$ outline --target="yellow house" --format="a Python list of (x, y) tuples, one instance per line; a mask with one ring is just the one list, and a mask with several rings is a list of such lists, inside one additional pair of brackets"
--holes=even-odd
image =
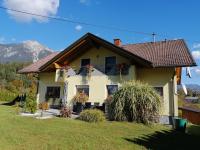
[(38, 103), (45, 101), (50, 102), (52, 106), (56, 106), (65, 103), (70, 106), (73, 106), (73, 99), (76, 94), (81, 91), (85, 93), (88, 97), (88, 101), (93, 105), (103, 105), (107, 97), (115, 92), (121, 85), (124, 81), (133, 80), (139, 80), (149, 84), (156, 89), (163, 99), (163, 107), (161, 116), (161, 122), (166, 123), (170, 123), (170, 118), (178, 115), (178, 106), (176, 89), (181, 80), (181, 67), (195, 66), (196, 64), (190, 53), (184, 40), (168, 40), (156, 42), (141, 43), (135, 44), (122, 45), (120, 39), (115, 39), (113, 44), (105, 40), (90, 33), (89, 32), (60, 53), (54, 53), (19, 71), (21, 73), (39, 73), (39, 80), (37, 98)]

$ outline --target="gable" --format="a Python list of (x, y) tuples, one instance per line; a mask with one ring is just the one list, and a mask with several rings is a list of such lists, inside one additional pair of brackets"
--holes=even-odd
[(95, 66), (101, 69), (101, 68), (103, 69), (105, 65), (105, 61), (106, 57), (115, 57), (116, 59), (116, 63), (119, 64), (123, 63), (130, 64), (135, 63), (133, 62), (132, 62), (126, 57), (119, 55), (119, 54), (109, 50), (110, 49), (104, 48), (106, 47), (101, 47), (97, 49), (98, 48), (93, 47), (89, 49), (80, 55), (75, 58), (75, 59), (70, 62), (69, 61), (69, 66), (74, 67), (72, 68), (80, 67), (81, 65), (81, 60), (84, 59), (90, 59), (90, 63), (94, 66)]
[(130, 60), (141, 66), (149, 67), (151, 66), (151, 62), (148, 61), (127, 51), (126, 51), (119, 47), (111, 43), (93, 35), (88, 33), (84, 36), (71, 45), (63, 51), (50, 61), (40, 68), (41, 71), (51, 71), (55, 70), (55, 66), (54, 65), (55, 63), (61, 65), (59, 66), (64, 66), (69, 64), (72, 61), (87, 51), (92, 48), (94, 48), (97, 50), (101, 50), (102, 47), (117, 54)]

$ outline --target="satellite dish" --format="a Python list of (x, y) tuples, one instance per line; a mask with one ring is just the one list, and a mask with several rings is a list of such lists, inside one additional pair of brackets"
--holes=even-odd
[(190, 67), (186, 67), (186, 74), (189, 78), (193, 77), (191, 75)]
[(185, 84), (184, 83), (180, 84), (182, 85), (183, 90), (185, 94), (186, 96), (187, 94), (187, 89)]

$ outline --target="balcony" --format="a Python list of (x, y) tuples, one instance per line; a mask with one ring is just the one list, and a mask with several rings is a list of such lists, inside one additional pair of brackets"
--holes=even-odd
[(112, 65), (108, 66), (104, 67), (106, 66), (94, 65), (95, 66), (91, 65), (85, 66), (80, 68), (79, 70), (78, 68), (77, 74), (85, 76), (92, 73), (92, 72), (96, 72), (98, 71), (104, 74), (109, 75), (128, 75), (129, 73), (129, 71), (130, 65), (124, 64), (120, 64), (118, 65)]
[(78, 68), (74, 67), (73, 68), (69, 67), (64, 69), (57, 69), (56, 71), (55, 82), (64, 82), (65, 77), (68, 77), (76, 75), (86, 76), (90, 77), (92, 75), (100, 75), (105, 74), (109, 76), (126, 75), (128, 75), (130, 70), (130, 67), (132, 66), (125, 64), (120, 64), (116, 65), (112, 65), (108, 66), (108, 64), (106, 67), (101, 65), (89, 65), (82, 67)]

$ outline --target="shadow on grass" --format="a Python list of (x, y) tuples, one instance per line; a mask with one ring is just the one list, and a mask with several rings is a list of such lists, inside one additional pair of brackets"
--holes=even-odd
[(12, 106), (16, 104), (18, 102), (20, 102), (20, 97), (18, 95), (16, 98), (8, 102), (3, 103), (0, 105)]
[[(196, 135), (188, 133), (183, 133), (173, 130), (166, 131), (164, 130), (162, 131), (158, 131), (152, 134), (148, 135), (140, 136), (142, 137), (132, 139), (126, 138), (124, 139), (135, 144), (137, 144), (145, 147), (148, 149), (163, 150), (167, 150), (171, 149), (175, 150), (179, 149), (183, 150), (184, 149), (190, 150), (191, 149), (200, 149), (200, 135)], [(188, 129), (188, 131), (193, 130), (199, 130), (199, 134), (200, 132), (200, 126), (196, 127), (197, 126), (190, 126)]]

